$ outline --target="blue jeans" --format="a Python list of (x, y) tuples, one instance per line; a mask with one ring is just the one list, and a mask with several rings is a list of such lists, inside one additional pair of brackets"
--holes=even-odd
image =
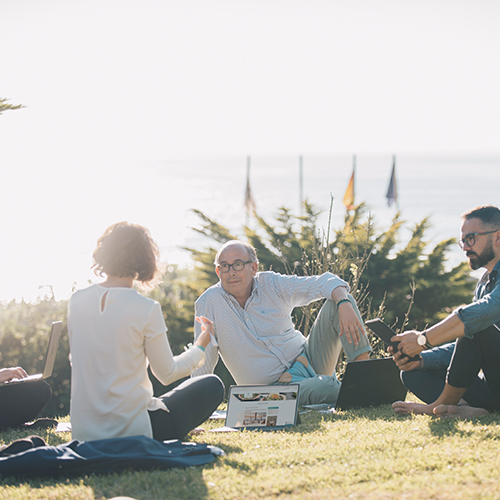
[[(408, 390), (414, 394), (422, 401), (428, 404), (432, 403), (438, 399), (444, 389), (447, 372), (447, 368), (440, 368), (431, 370), (421, 369), (401, 372), (401, 380)], [(488, 386), (485, 379), (477, 376), (462, 398), (470, 405), (486, 409), (490, 412), (494, 406)]]
[[(499, 404), (500, 386), (500, 372), (497, 360), (500, 355), (500, 330), (494, 325), (481, 332), (476, 333), (473, 339), (461, 338), (455, 342), (452, 355), (448, 345), (428, 351), (424, 357), (424, 368), (401, 372), (401, 378), (405, 386), (420, 399), (429, 405), (438, 399), (444, 389), (446, 380), (452, 387), (467, 388), (463, 398), (470, 406), (483, 408), (489, 411), (500, 408)], [(436, 368), (425, 369), (426, 362)], [(482, 368), (484, 377), (479, 373)]]

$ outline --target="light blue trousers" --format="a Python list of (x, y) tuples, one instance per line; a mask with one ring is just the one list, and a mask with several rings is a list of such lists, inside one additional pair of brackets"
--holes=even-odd
[[(321, 309), (306, 341), (303, 354), (309, 362), (308, 368), (297, 360), (288, 371), (292, 376), (292, 383), (300, 384), (299, 399), (299, 405), (312, 404), (335, 403), (342, 383), (336, 378), (335, 370), (342, 347), (346, 354), (348, 362), (352, 361), (360, 355), (372, 350), (364, 330), (358, 345), (348, 342), (345, 335), (339, 337), (340, 329), (337, 304), (332, 300), (327, 300)], [(348, 297), (361, 323), (363, 322), (357, 306), (350, 294)]]

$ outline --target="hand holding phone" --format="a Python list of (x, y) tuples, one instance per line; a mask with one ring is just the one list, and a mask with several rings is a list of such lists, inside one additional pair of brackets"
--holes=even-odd
[[(392, 347), (394, 350), (394, 352), (399, 351), (399, 342), (391, 341), (391, 338), (397, 334), (384, 322), (379, 318), (375, 319), (369, 320), (364, 323), (388, 346)], [(408, 357), (409, 361), (416, 361), (421, 359), (420, 356), (415, 356), (411, 357), (402, 352), (402, 355)]]

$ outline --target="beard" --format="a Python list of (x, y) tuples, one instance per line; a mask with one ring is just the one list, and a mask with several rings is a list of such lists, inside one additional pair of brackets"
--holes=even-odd
[(473, 271), (483, 267), (495, 258), (495, 254), (492, 242), (489, 238), (488, 244), (480, 254), (475, 253), (472, 250), (467, 252), (466, 255), (469, 260), (469, 265)]

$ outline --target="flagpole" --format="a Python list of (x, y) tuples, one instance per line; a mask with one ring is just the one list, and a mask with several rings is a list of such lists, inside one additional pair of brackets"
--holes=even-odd
[(393, 155), (393, 169), (394, 181), (396, 193), (396, 208), (398, 212), (399, 210), (399, 199), (397, 195), (396, 173), (396, 155)]
[[(357, 161), (356, 155), (353, 155), (353, 168), (354, 184), (355, 182), (356, 166), (356, 159)], [(354, 192), (355, 190), (355, 184), (354, 186)]]
[[(251, 159), (250, 155), (248, 156), (247, 157), (247, 185), (246, 189), (247, 197), (250, 190), (250, 173)], [(245, 201), (247, 205), (246, 210), (246, 225), (248, 228), (249, 222), (249, 215), (250, 211), (249, 208), (249, 204), (246, 199)]]
[(255, 214), (256, 208), (255, 201), (254, 201), (250, 185), (250, 173), (251, 157), (247, 155), (247, 175), (246, 184), (244, 205), (246, 210), (246, 226), (248, 227), (249, 223), (249, 219), (251, 214)]
[(303, 192), (303, 157), (301, 154), (299, 157), (299, 212), (302, 212), (304, 208), (303, 203), (304, 205)]

